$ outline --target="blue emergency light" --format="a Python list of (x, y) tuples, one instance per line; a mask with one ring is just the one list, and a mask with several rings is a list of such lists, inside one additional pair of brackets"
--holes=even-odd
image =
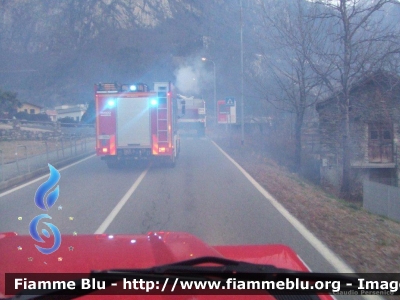
[(111, 108), (115, 107), (116, 103), (117, 102), (113, 99), (109, 99), (111, 100), (108, 100), (107, 105), (110, 109)]

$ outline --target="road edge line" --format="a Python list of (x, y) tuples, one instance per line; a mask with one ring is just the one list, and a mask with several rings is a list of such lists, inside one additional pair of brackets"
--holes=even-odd
[(133, 184), (130, 188), (113, 209), (103, 222), (95, 232), (94, 234), (103, 234), (108, 227), (115, 218), (119, 212), (123, 207), (137, 188), (146, 175), (150, 167), (149, 165), (140, 175)]
[(232, 158), (220, 147), (213, 141), (212, 141), (215, 146), (239, 169), (242, 173), (255, 187), (265, 198), (269, 200), (272, 205), (283, 215), (288, 222), (292, 224), (299, 233), (321, 254), (338, 272), (343, 273), (355, 273), (355, 271), (348, 265), (336, 254), (325, 244), (320, 240), (309, 230), (281, 204), (264, 188), (246, 171)]

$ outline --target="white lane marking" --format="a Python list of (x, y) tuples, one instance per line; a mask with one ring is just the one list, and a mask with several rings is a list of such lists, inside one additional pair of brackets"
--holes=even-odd
[(108, 227), (115, 218), (119, 212), (123, 207), (126, 203), (130, 197), (135, 191), (147, 173), (150, 168), (150, 166), (145, 169), (134, 183), (127, 192), (121, 199), (111, 212), (96, 231), (95, 230), (95, 234), (103, 234)]
[(265, 198), (269, 200), (272, 205), (284, 216), (287, 221), (291, 223), (308, 242), (340, 273), (354, 273), (354, 270), (349, 266), (312, 233), (298, 220), (289, 212), (268, 192), (253, 178), (235, 161), (226, 153), (213, 141), (211, 142), (229, 159), (256, 188)]
[[(18, 186), (14, 188), (0, 194), (0, 198), (11, 193), (16, 191), (27, 186), (45, 178), (49, 177), (48, 173), (47, 175), (44, 175), (33, 180)], [(59, 171), (62, 171), (71, 167), (77, 164), (96, 156), (95, 154), (80, 160), (76, 162), (59, 169)]]

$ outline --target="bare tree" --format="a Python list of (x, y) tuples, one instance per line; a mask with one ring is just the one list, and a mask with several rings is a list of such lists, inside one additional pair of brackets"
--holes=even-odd
[[(260, 84), (269, 92), (265, 99), (272, 103), (276, 108), (293, 113), (295, 117), (294, 131), (295, 135), (295, 150), (294, 165), (295, 171), (299, 171), (301, 167), (302, 147), (302, 129), (306, 110), (313, 106), (321, 95), (322, 82), (320, 77), (315, 74), (307, 60), (311, 57), (315, 40), (321, 30), (318, 23), (308, 19), (309, 11), (317, 7), (303, 0), (294, 1), (281, 1), (271, 4), (264, 1), (259, 1), (258, 6), (261, 28), (259, 32), (259, 48), (262, 53), (258, 60), (264, 84)], [(275, 92), (267, 88), (265, 83), (269, 82), (276, 86)]]
[(17, 93), (12, 92), (8, 91), (2, 91), (0, 88), (0, 117), (5, 117), (9, 118), (13, 116), (17, 111), (18, 108), (22, 106), (21, 102), (17, 99)]
[(385, 15), (382, 9), (391, 3), (396, 4), (400, 2), (393, 0), (377, 0), (373, 1), (361, 0), (341, 0), (337, 1), (316, 1), (324, 11), (310, 16), (311, 20), (319, 20), (327, 30), (313, 46), (313, 57), (309, 57), (308, 61), (315, 72), (319, 75), (326, 85), (335, 96), (343, 119), (343, 154), (342, 158), (343, 168), (341, 191), (343, 197), (348, 197), (350, 190), (350, 168), (349, 137), (350, 129), (349, 125), (350, 93), (351, 87), (358, 81), (372, 72), (385, 66), (385, 62), (391, 59), (394, 54), (399, 53), (399, 38), (398, 29), (390, 24), (385, 24), (384, 19)]

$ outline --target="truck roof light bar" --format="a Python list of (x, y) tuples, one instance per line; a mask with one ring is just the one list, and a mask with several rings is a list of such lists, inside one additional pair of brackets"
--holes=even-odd
[(143, 83), (132, 84), (128, 84), (108, 83), (98, 83), (100, 84), (96, 84), (96, 90), (99, 92), (148, 92), (149, 90), (147, 85)]

